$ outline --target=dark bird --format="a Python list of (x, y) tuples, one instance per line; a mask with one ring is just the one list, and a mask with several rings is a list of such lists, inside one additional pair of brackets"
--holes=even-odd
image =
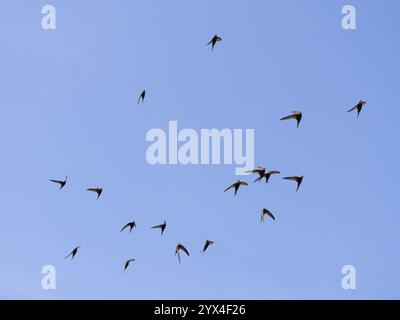
[(181, 264), (180, 255), (180, 250), (181, 250), (185, 253), (186, 253), (187, 256), (189, 256), (189, 252), (188, 251), (182, 244), (178, 243), (177, 247), (176, 245), (175, 255), (179, 256), (178, 257), (179, 264), (180, 262)]
[(167, 226), (165, 219), (163, 223), (163, 224), (158, 225), (151, 227), (155, 229), (156, 228), (160, 228), (161, 230), (161, 235), (162, 235), (166, 227), (166, 224)]
[(222, 38), (217, 35), (214, 35), (212, 39), (207, 43), (207, 46), (211, 45), (212, 47), (212, 51), (214, 48), (214, 47), (217, 43), (218, 42), (222, 41)]
[(209, 246), (214, 244), (214, 241), (210, 240), (207, 239), (205, 243), (201, 252), (202, 254), (207, 250)]
[(280, 174), (280, 172), (278, 171), (272, 170), (274, 171), (269, 171), (263, 174), (262, 176), (255, 180), (257, 181), (259, 179), (260, 182), (264, 177), (266, 181), (266, 183), (268, 183), (271, 176), (275, 174)]
[(127, 223), (121, 230), (121, 232), (125, 229), (129, 227), (130, 228), (129, 232), (131, 233), (132, 229), (137, 226), (136, 225), (135, 221), (134, 221)]
[(126, 270), (129, 266), (130, 263), (136, 260), (134, 259), (130, 259), (126, 261), (124, 266), (124, 270)]
[(79, 246), (75, 247), (64, 259), (66, 259), (70, 256), (72, 256), (71, 260), (73, 260), (78, 251), (78, 249), (81, 247)]
[(101, 188), (88, 188), (87, 191), (89, 191), (97, 193), (97, 199), (99, 198), (103, 191), (103, 189)]
[(237, 192), (241, 185), (242, 186), (247, 186), (249, 185), (245, 182), (238, 180), (238, 181), (231, 185), (223, 191), (225, 192), (229, 190), (234, 188), (235, 190), (234, 194), (236, 197)]
[(263, 208), (261, 214), (261, 222), (264, 222), (264, 218), (266, 214), (267, 215), (273, 219), (274, 221), (275, 219), (275, 218), (273, 214), (268, 210), (265, 208)]
[(146, 93), (146, 92), (144, 89), (139, 96), (137, 104), (141, 103), (139, 102), (144, 102), (145, 97)]
[(64, 180), (58, 180), (50, 179), (51, 182), (55, 183), (60, 185), (60, 190), (63, 189), (64, 186), (66, 185), (68, 176), (66, 176)]
[(304, 177), (302, 176), (293, 176), (289, 177), (285, 177), (282, 179), (296, 181), (297, 183), (297, 187), (296, 191), (298, 191), (300, 186), (302, 182)]
[(360, 100), (356, 105), (346, 112), (351, 112), (355, 110), (357, 110), (357, 119), (359, 116), (360, 112), (361, 112), (363, 107), (366, 103), (366, 101)]
[(252, 170), (246, 171), (246, 173), (257, 174), (258, 174), (259, 177), (255, 180), (254, 179), (253, 183), (258, 181), (259, 182), (263, 176), (265, 174), (266, 170), (264, 167), (260, 167), (260, 166)]
[(297, 121), (297, 128), (299, 127), (302, 117), (302, 112), (298, 111), (292, 111), (292, 115), (286, 116), (280, 119), (281, 120), (289, 120), (293, 119)]

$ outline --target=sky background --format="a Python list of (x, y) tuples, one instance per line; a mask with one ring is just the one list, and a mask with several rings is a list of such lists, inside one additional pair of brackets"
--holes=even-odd
[[(0, 252), (0, 299), (329, 299), (400, 298), (399, 213), (400, 153), (398, 147), (400, 110), (398, 105), (399, 81), (399, 1), (237, 0), (47, 1), (2, 0), (0, 7)], [(240, 190), (237, 197), (222, 191), (237, 179), (235, 165), (203, 166), (151, 166), (146, 161), (146, 133), (153, 128), (167, 129), (169, 120), (177, 120), (179, 128), (255, 129), (255, 164), (282, 171), (282, 175), (272, 177), (269, 184), (252, 184)], [(355, 5), (357, 12), (357, 31), (341, 29), (341, 8), (347, 4)], [(41, 28), (42, 5), (53, 4), (57, 11), (57, 30), (46, 31)], [(42, 290), (41, 267), (48, 264), (56, 266), (57, 290)], [(357, 269), (357, 290), (343, 290), (341, 268), (349, 263)], [(303, 110), (302, 126), (296, 131), (295, 123), (278, 121), (293, 110)], [(359, 119), (345, 112), (361, 98), (368, 102)], [(283, 175), (305, 175), (301, 190), (296, 194), (294, 183), (282, 180)], [(181, 241), (192, 254), (178, 262), (173, 249)], [(270, 209), (278, 220), (259, 223), (262, 207)], [(60, 178), (69, 175), (68, 185), (61, 192), (49, 179)], [(105, 190), (99, 200), (84, 189), (100, 185)], [(166, 219), (168, 224), (163, 237), (150, 227)], [(131, 233), (119, 233), (122, 226), (134, 219), (138, 228)], [(205, 45), (215, 33), (224, 39), (213, 50)], [(202, 256), (200, 251), (207, 237), (216, 243)], [(77, 245), (83, 245), (73, 261), (63, 259)], [(143, 88), (147, 91), (145, 103), (137, 107), (137, 97)], [(124, 260), (134, 257), (137, 261), (123, 273)], [(240, 177), (251, 182), (255, 177)]]

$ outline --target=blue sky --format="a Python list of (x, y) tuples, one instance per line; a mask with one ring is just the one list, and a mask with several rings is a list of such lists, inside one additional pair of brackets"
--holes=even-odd
[[(42, 299), (325, 299), (400, 298), (399, 216), (398, 185), (400, 179), (398, 142), (400, 113), (397, 103), (400, 47), (399, 40), (398, 1), (316, 1), (157, 0), (127, 1), (6, 1), (0, 3), (0, 93), (1, 198), (0, 248), (2, 255), (0, 266), (0, 298)], [(240, 190), (237, 197), (222, 191), (235, 180), (234, 165), (206, 166), (150, 166), (146, 161), (146, 133), (153, 128), (167, 129), (169, 120), (177, 120), (179, 128), (250, 128), (255, 130), (255, 164), (279, 170), (285, 175), (305, 175), (304, 183), (297, 194), (292, 183), (273, 176), (268, 185), (251, 185)], [(46, 4), (55, 5), (57, 12), (57, 29), (48, 31), (41, 29), (41, 7)], [(341, 8), (348, 3), (357, 8), (357, 30), (341, 29)], [(343, 290), (341, 268), (349, 263), (357, 269), (357, 290)], [(55, 265), (57, 274), (57, 290), (43, 290), (41, 268), (48, 264)], [(305, 113), (301, 127), (278, 120), (297, 108)], [(362, 98), (368, 103), (358, 119), (345, 111)], [(192, 253), (178, 264), (174, 251), (177, 242), (182, 242)], [(258, 215), (265, 206), (277, 216), (277, 220), (260, 224)], [(70, 180), (62, 192), (47, 180), (68, 175)], [(205, 45), (216, 32), (223, 38), (213, 52)], [(138, 227), (132, 234), (119, 232), (121, 226), (134, 219)], [(168, 225), (163, 237), (149, 227), (166, 219)], [(206, 238), (214, 239), (215, 245), (202, 257), (199, 252)], [(81, 248), (73, 262), (64, 260), (64, 256), (79, 243)], [(104, 192), (98, 201), (85, 188), (103, 186)], [(137, 97), (142, 89), (147, 89), (146, 103), (136, 106)], [(124, 273), (123, 262), (133, 256), (137, 261)]]

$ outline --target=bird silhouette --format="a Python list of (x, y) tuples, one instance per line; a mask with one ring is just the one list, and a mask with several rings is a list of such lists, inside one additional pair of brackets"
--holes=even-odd
[(265, 208), (263, 208), (261, 214), (261, 222), (265, 223), (264, 222), (264, 218), (266, 214), (267, 215), (273, 219), (274, 221), (275, 219), (275, 218), (273, 214), (268, 210)]
[(258, 167), (252, 170), (247, 171), (244, 173), (248, 173), (257, 174), (260, 176), (257, 179), (253, 181), (253, 183), (258, 181), (259, 182), (261, 178), (262, 178), (266, 171), (267, 170), (263, 167), (258, 166)]
[(360, 100), (358, 103), (349, 110), (346, 112), (351, 112), (355, 110), (357, 110), (357, 119), (359, 116), (360, 112), (361, 112), (363, 107), (366, 103), (366, 101)]
[(271, 171), (269, 171), (264, 173), (261, 177), (257, 178), (256, 181), (258, 180), (261, 181), (264, 177), (266, 181), (266, 183), (268, 183), (271, 176), (276, 174), (280, 174), (280, 172), (275, 170)]
[(156, 228), (160, 228), (161, 230), (161, 236), (162, 236), (167, 224), (166, 223), (165, 219), (163, 223), (163, 224), (153, 226), (152, 228), (154, 229)]
[(130, 259), (126, 261), (124, 265), (124, 270), (126, 270), (129, 266), (130, 263), (136, 260), (134, 259)]
[(214, 47), (217, 43), (218, 42), (222, 41), (222, 38), (220, 36), (216, 35), (214, 35), (212, 39), (207, 43), (207, 46), (211, 45), (212, 47), (212, 51), (214, 48)]
[(289, 120), (293, 119), (297, 121), (297, 128), (299, 127), (302, 117), (302, 112), (300, 111), (292, 111), (292, 114), (284, 117), (279, 120)]
[(214, 244), (215, 242), (211, 240), (209, 240), (207, 239), (205, 243), (201, 252), (202, 254), (207, 250), (209, 246)]
[(60, 190), (63, 189), (64, 186), (66, 185), (68, 176), (67, 177), (66, 175), (64, 180), (60, 180), (50, 179), (51, 182), (55, 183), (60, 185)]
[(296, 181), (297, 183), (297, 187), (296, 191), (298, 191), (300, 186), (302, 182), (304, 177), (302, 176), (292, 176), (290, 177), (284, 177), (283, 179), (287, 180)]
[(97, 198), (98, 200), (101, 194), (102, 194), (103, 190), (104, 189), (100, 188), (96, 187), (98, 188), (88, 188), (87, 191), (89, 191), (97, 193)]
[(144, 89), (139, 96), (137, 104), (141, 103), (139, 102), (144, 102), (145, 97), (146, 93), (146, 92)]
[(129, 227), (130, 228), (129, 233), (131, 233), (132, 229), (137, 226), (136, 225), (135, 221), (133, 221), (128, 223), (124, 226), (123, 227), (120, 232), (121, 232), (125, 229)]
[(224, 190), (225, 193), (227, 191), (234, 188), (235, 192), (234, 193), (235, 197), (240, 186), (247, 186), (249, 185), (245, 182), (238, 180), (238, 181), (234, 183)]
[(178, 243), (178, 245), (176, 247), (175, 251), (175, 255), (179, 256), (178, 257), (179, 264), (180, 262), (181, 264), (180, 254), (180, 250), (181, 250), (185, 253), (186, 253), (187, 256), (189, 256), (189, 253), (187, 249), (180, 243)]
[(72, 256), (71, 260), (73, 260), (78, 251), (78, 249), (82, 246), (78, 246), (74, 248), (64, 259), (66, 259), (70, 256)]

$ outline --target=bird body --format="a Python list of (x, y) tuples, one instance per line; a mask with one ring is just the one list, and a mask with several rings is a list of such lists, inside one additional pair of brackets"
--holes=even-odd
[(78, 249), (82, 246), (78, 246), (74, 248), (64, 259), (66, 259), (71, 256), (72, 256), (71, 260), (73, 260), (78, 251)]
[(275, 174), (280, 174), (280, 172), (275, 170), (270, 171), (266, 172), (265, 168), (264, 171), (265, 172), (255, 172), (259, 174), (259, 177), (252, 182), (258, 182), (262, 181), (263, 177), (264, 179), (265, 177), (266, 183), (268, 183), (271, 176)]
[(141, 103), (139, 102), (144, 102), (144, 100), (146, 95), (146, 91), (144, 89), (139, 96), (137, 104)]
[(187, 249), (180, 243), (178, 243), (178, 245), (176, 247), (175, 251), (175, 255), (179, 256), (178, 257), (179, 264), (180, 262), (181, 264), (180, 254), (180, 250), (182, 250), (188, 257), (189, 255), (189, 253)]
[(280, 174), (280, 172), (275, 170), (271, 170), (273, 171), (269, 171), (265, 173), (261, 178), (260, 176), (260, 180), (262, 180), (262, 178), (265, 178), (266, 182), (267, 183), (268, 183), (271, 176), (276, 174)]
[(302, 119), (302, 112), (300, 111), (292, 111), (292, 114), (284, 117), (279, 120), (292, 120), (292, 119), (297, 121), (297, 128), (298, 128)]
[(125, 229), (129, 227), (130, 228), (129, 233), (131, 233), (132, 229), (137, 226), (136, 225), (135, 221), (133, 221), (128, 223), (124, 226), (123, 227), (120, 232), (121, 232)]
[(157, 228), (161, 229), (161, 236), (162, 236), (167, 224), (166, 223), (165, 219), (163, 223), (163, 224), (153, 226), (152, 228), (154, 229)]
[(129, 266), (130, 263), (136, 260), (134, 259), (130, 259), (126, 261), (124, 265), (124, 270), (126, 270)]
[(261, 214), (261, 222), (264, 222), (265, 215), (267, 215), (273, 219), (274, 220), (275, 220), (275, 216), (268, 210), (269, 209), (263, 208)]
[(209, 246), (214, 244), (215, 242), (211, 240), (209, 240), (207, 239), (205, 243), (201, 252), (202, 254), (207, 250)]
[(236, 197), (237, 192), (241, 185), (242, 186), (247, 186), (249, 185), (245, 182), (238, 180), (238, 181), (234, 183), (224, 190), (224, 192), (229, 191), (227, 190), (233, 189), (235, 190), (234, 194)]
[(214, 47), (217, 43), (218, 42), (222, 41), (222, 38), (220, 36), (216, 35), (214, 35), (212, 39), (207, 43), (207, 46), (211, 45), (212, 47), (212, 51), (214, 48)]
[(63, 189), (67, 182), (67, 180), (68, 176), (66, 176), (64, 180), (62, 180), (50, 179), (51, 182), (55, 183), (60, 185), (60, 190)]
[(347, 112), (351, 112), (355, 110), (357, 110), (357, 119), (359, 116), (360, 112), (361, 112), (363, 107), (366, 103), (366, 101), (360, 100), (357, 104), (347, 111)]
[(262, 178), (266, 171), (267, 170), (263, 167), (260, 167), (260, 166), (252, 170), (247, 171), (244, 173), (258, 174), (259, 176), (255, 181), (254, 179), (253, 183), (257, 181), (259, 182), (261, 178)]
[(101, 188), (95, 187), (97, 188), (88, 188), (87, 191), (95, 192), (97, 195), (97, 199), (99, 198), (103, 191), (103, 189)]
[(300, 186), (302, 182), (304, 177), (302, 176), (292, 176), (290, 177), (284, 177), (283, 179), (287, 180), (296, 181), (297, 183), (297, 187), (296, 191), (298, 191)]

